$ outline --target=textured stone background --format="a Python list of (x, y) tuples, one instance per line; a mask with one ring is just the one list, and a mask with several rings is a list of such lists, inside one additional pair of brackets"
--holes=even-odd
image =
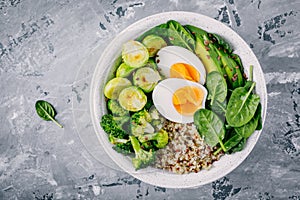
[[(17, 0), (0, 0), (0, 122), (0, 199), (265, 199), (300, 199), (300, 64), (300, 4), (299, 0), (208, 0), (194, 0), (188, 1), (172, 0), (166, 1), (126, 0), (97, 0), (79, 1), (59, 0), (51, 1)], [(209, 16), (222, 22), (240, 34), (254, 52), (261, 64), (265, 74), (268, 92), (268, 112), (264, 130), (256, 146), (248, 158), (236, 169), (225, 177), (210, 184), (194, 189), (168, 189), (148, 185), (117, 169), (107, 156), (99, 149), (93, 147), (91, 139), (93, 132), (88, 109), (88, 94), (91, 78), (96, 62), (108, 42), (120, 31), (132, 23), (148, 15), (173, 10), (191, 11)], [(34, 107), (36, 99), (44, 99), (52, 103), (58, 111), (57, 119), (65, 126), (62, 130), (52, 123), (43, 121), (36, 115)]]

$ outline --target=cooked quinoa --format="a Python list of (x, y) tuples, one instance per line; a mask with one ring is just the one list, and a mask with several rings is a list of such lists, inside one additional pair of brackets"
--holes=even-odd
[(203, 169), (207, 169), (211, 167), (212, 163), (220, 158), (221, 154), (213, 155), (212, 148), (205, 144), (203, 140), (200, 136), (194, 124), (192, 123), (184, 124), (167, 121), (164, 126), (164, 128), (169, 134), (169, 142), (167, 146), (163, 149), (158, 150), (155, 163), (155, 167), (170, 171), (176, 173), (181, 174), (194, 172), (196, 173)]

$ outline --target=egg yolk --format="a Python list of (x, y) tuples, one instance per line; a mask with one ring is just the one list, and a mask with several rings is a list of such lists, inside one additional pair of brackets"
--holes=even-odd
[(200, 78), (200, 74), (196, 69), (196, 68), (188, 64), (184, 63), (176, 63), (172, 65), (170, 69), (170, 77), (173, 78), (180, 78), (196, 82), (199, 82)]
[(177, 111), (178, 112), (183, 115), (193, 115), (195, 111), (199, 109), (201, 107), (204, 95), (203, 91), (199, 88), (194, 86), (187, 86), (180, 88), (174, 92), (172, 99), (172, 102), (174, 106)]

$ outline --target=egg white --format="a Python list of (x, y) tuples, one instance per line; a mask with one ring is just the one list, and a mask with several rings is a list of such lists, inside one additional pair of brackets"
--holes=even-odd
[(159, 50), (156, 57), (156, 62), (161, 74), (167, 78), (171, 77), (170, 76), (170, 69), (173, 64), (178, 63), (183, 63), (191, 65), (197, 69), (200, 74), (200, 78), (199, 83), (203, 85), (204, 85), (206, 78), (206, 71), (201, 61), (195, 54), (188, 50), (182, 47), (176, 46), (168, 46)]
[(207, 91), (205, 87), (198, 83), (191, 81), (183, 79), (175, 78), (169, 78), (159, 82), (159, 83), (154, 89), (152, 95), (153, 102), (156, 108), (162, 116), (171, 121), (179, 123), (189, 123), (194, 121), (193, 119), (193, 115), (190, 116), (182, 115), (178, 112), (177, 111), (174, 106), (172, 101), (173, 95), (177, 89), (187, 86), (193, 86), (197, 87), (202, 90), (204, 94), (201, 108), (205, 108), (205, 103), (207, 95)]

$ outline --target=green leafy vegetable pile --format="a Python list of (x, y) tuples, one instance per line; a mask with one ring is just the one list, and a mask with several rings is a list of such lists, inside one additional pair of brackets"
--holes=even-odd
[(169, 45), (173, 45), (183, 47), (195, 53), (205, 66), (207, 74), (206, 87), (209, 93), (206, 104), (207, 109), (200, 109), (194, 113), (194, 122), (200, 134), (208, 144), (215, 149), (215, 155), (221, 151), (230, 153), (242, 150), (248, 137), (256, 130), (261, 129), (261, 112), (260, 97), (255, 94), (255, 83), (252, 79), (252, 67), (250, 71), (250, 80), (246, 77), (241, 60), (238, 55), (234, 54), (232, 48), (223, 38), (216, 34), (208, 32), (192, 25), (181, 25), (178, 21), (171, 20), (149, 30), (134, 40), (129, 41), (123, 45), (122, 54), (122, 60), (115, 73), (114, 77), (105, 84), (104, 93), (107, 99), (108, 114), (102, 115), (101, 126), (108, 135), (109, 141), (113, 144), (116, 151), (132, 156), (133, 165), (137, 169), (148, 166), (153, 162), (156, 150), (165, 147), (168, 142), (168, 133), (162, 129), (164, 119), (153, 106), (151, 93), (156, 85), (162, 78), (157, 68), (154, 58), (159, 49)]
[(159, 49), (167, 45), (163, 38), (155, 35), (149, 35), (140, 42), (132, 40), (123, 45), (121, 62), (116, 70), (113, 78), (107, 82), (104, 88), (104, 94), (107, 99), (107, 105), (108, 113), (103, 115), (100, 123), (104, 131), (108, 134), (108, 138), (113, 147), (116, 151), (132, 157), (133, 166), (137, 169), (151, 165), (155, 159), (155, 151), (166, 146), (169, 138), (168, 133), (162, 129), (164, 121), (164, 119), (153, 106), (152, 97), (152, 92), (154, 88), (161, 79), (161, 76), (157, 69), (157, 66), (153, 58)]

